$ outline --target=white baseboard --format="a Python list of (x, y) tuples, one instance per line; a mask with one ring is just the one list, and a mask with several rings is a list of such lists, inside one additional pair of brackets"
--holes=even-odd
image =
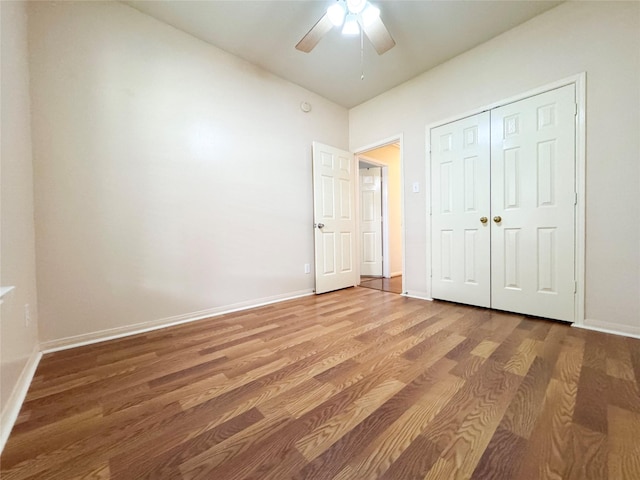
[(314, 294), (312, 288), (295, 292), (243, 302), (175, 316), (109, 329), (50, 341), (42, 342), (40, 346), (43, 353), (50, 353), (129, 336), (190, 322), (196, 321), (221, 315), (294, 299)]
[(400, 276), (402, 276), (402, 271), (398, 271), (400, 272), (394, 272), (390, 273), (390, 278)]
[(575, 323), (571, 325), (574, 327), (581, 328), (600, 332), (630, 337), (640, 339), (640, 325), (636, 326), (591, 319), (585, 319), (583, 323)]
[(429, 301), (433, 301), (433, 299), (429, 297), (423, 292), (409, 290), (409, 291), (403, 293), (402, 295), (407, 297), (419, 299)]
[(37, 345), (28, 359), (8, 400), (0, 416), (0, 453), (3, 451), (4, 447), (17, 418), (40, 360), (42, 355)]

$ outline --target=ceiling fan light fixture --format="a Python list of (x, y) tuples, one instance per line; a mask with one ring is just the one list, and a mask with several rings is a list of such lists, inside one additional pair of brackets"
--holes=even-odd
[(347, 14), (342, 31), (342, 35), (356, 35), (360, 33), (360, 27), (359, 27), (357, 15), (351, 14)]
[(327, 15), (332, 24), (337, 27), (341, 26), (344, 22), (346, 13), (346, 8), (344, 2), (339, 0), (327, 8)]
[(367, 3), (366, 7), (363, 11), (361, 15), (364, 26), (370, 26), (374, 21), (380, 17), (380, 10), (368, 2)]
[(380, 17), (380, 9), (374, 6), (367, 0), (332, 0), (321, 18), (316, 23), (302, 38), (295, 47), (297, 50), (307, 53), (311, 52), (322, 38), (335, 27), (339, 28), (342, 34), (346, 36), (355, 36), (360, 35), (361, 57), (362, 59), (364, 49), (363, 47), (365, 34), (379, 55), (383, 54), (396, 45)]
[(363, 11), (368, 2), (367, 0), (346, 0), (347, 8), (349, 12), (357, 15), (358, 14)]

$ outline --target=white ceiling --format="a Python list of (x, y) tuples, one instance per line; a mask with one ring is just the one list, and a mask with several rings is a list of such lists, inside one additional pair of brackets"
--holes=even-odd
[(380, 57), (365, 37), (364, 43), (364, 80), (361, 80), (360, 37), (344, 37), (335, 29), (329, 32), (309, 54), (294, 49), (297, 43), (324, 13), (333, 0), (257, 0), (193, 1), (165, 0), (161, 1), (133, 0), (125, 3), (160, 20), (348, 108), (355, 106), (500, 34), (561, 3), (560, 1), (502, 0), (494, 1), (372, 0), (381, 9), (381, 17), (397, 45)]

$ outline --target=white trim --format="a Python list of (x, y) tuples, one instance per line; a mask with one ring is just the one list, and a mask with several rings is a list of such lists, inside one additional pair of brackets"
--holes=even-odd
[(640, 339), (640, 326), (634, 326), (591, 319), (585, 319), (583, 325), (576, 323), (572, 324), (573, 327), (589, 330), (605, 333), (625, 336), (633, 338)]
[(389, 206), (389, 167), (385, 165), (381, 167), (382, 199), (382, 209), (381, 213), (382, 227), (382, 253), (383, 259), (382, 263), (383, 267), (383, 277), (387, 278), (391, 277), (390, 271), (391, 267), (390, 240)]
[(30, 385), (32, 381), (41, 358), (42, 354), (39, 350), (38, 346), (36, 346), (29, 357), (9, 397), (0, 417), (0, 453), (2, 452), (12, 429), (18, 417), (20, 410), (25, 399)]
[(152, 331), (171, 326), (179, 325), (226, 314), (290, 300), (306, 296), (313, 295), (313, 288), (300, 291), (249, 301), (209, 309), (140, 323), (133, 325), (113, 328), (41, 343), (41, 349), (44, 354), (78, 347)]
[(361, 243), (360, 239), (361, 235), (360, 228), (361, 209), (360, 202), (360, 161), (358, 155), (352, 154), (354, 169), (356, 173), (356, 179), (354, 183), (354, 193), (355, 199), (354, 203), (356, 220), (355, 225), (355, 234), (356, 238), (355, 247), (355, 258), (353, 260), (355, 264), (357, 279), (356, 287), (362, 284), (360, 280), (362, 276), (361, 267)]
[(355, 155), (359, 155), (364, 153), (368, 151), (383, 147), (389, 145), (398, 143), (400, 145), (400, 149), (402, 149), (403, 134), (399, 133), (401, 134), (394, 135), (373, 143), (353, 149), (351, 149)]
[[(583, 88), (586, 78), (586, 71), (581, 73), (564, 78), (507, 98), (503, 99), (497, 101), (459, 114), (453, 115), (437, 122), (433, 122), (427, 125), (427, 133), (431, 129), (469, 117), (477, 114), (513, 103), (553, 90), (572, 84), (578, 84), (582, 83)], [(582, 93), (584, 94), (584, 89)]]
[(438, 125), (432, 124), (426, 125), (425, 138), (425, 153), (426, 157), (425, 166), (425, 189), (429, 189), (425, 194), (425, 211), (427, 217), (425, 223), (425, 243), (426, 253), (425, 257), (426, 261), (426, 290), (425, 294), (427, 298), (432, 298), (432, 271), (433, 267), (432, 254), (432, 249), (431, 222), (432, 214), (431, 197), (432, 193), (431, 164), (431, 130)]
[(577, 105), (575, 150), (576, 154), (576, 172), (575, 185), (577, 196), (575, 232), (576, 236), (575, 265), (576, 290), (574, 314), (575, 322), (583, 326), (585, 322), (585, 298), (586, 272), (585, 268), (586, 258), (586, 134), (586, 72), (582, 72), (574, 77), (576, 100)]
[[(406, 259), (405, 208), (405, 172), (403, 134), (402, 133), (383, 139), (377, 142), (353, 149), (351, 149), (356, 157), (360, 156), (370, 150), (383, 147), (392, 144), (398, 144), (400, 152), (400, 180), (401, 224), (402, 264), (402, 292), (406, 292), (406, 275), (403, 274), (406, 270)], [(357, 196), (359, 198), (359, 190)], [(359, 189), (359, 184), (357, 187)]]
[(391, 271), (390, 276), (389, 278), (398, 277), (396, 276), (401, 276), (402, 274), (401, 270), (400, 272), (392, 272)]
[[(428, 124), (425, 131), (426, 143), (426, 167), (427, 185), (431, 188), (431, 152), (430, 133), (431, 129), (471, 116), (565, 86), (573, 84), (575, 88), (576, 101), (578, 111), (576, 117), (575, 141), (576, 171), (575, 186), (577, 197), (575, 225), (575, 276), (577, 284), (574, 311), (574, 322), (579, 326), (584, 326), (585, 320), (585, 285), (586, 281), (585, 266), (585, 259), (586, 251), (585, 247), (586, 231), (585, 223), (586, 213), (586, 78), (586, 71), (577, 74), (493, 103), (440, 121)], [(432, 270), (431, 245), (431, 189), (426, 196), (427, 228), (426, 237), (427, 257), (427, 296), (431, 298), (432, 292), (431, 274)]]
[(410, 298), (418, 299), (426, 301), (433, 301), (433, 299), (429, 297), (425, 296), (423, 292), (409, 290), (401, 294), (404, 296)]

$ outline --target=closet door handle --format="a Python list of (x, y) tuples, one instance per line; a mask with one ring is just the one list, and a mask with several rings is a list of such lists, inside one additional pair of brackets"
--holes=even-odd
[(500, 223), (502, 220), (501, 216), (495, 216), (493, 219), (495, 223)]
[(484, 216), (480, 218), (480, 222), (483, 224), (486, 224), (488, 222), (488, 218)]

